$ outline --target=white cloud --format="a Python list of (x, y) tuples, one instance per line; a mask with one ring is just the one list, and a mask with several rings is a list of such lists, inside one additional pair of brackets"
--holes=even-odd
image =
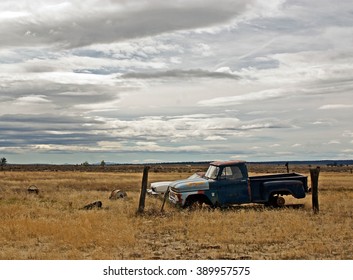
[(342, 135), (342, 136), (347, 137), (353, 137), (353, 131), (347, 130), (345, 130)]
[(0, 11), (0, 22), (5, 22), (9, 20), (15, 20), (13, 19), (19, 20), (20, 18), (24, 18), (30, 16), (31, 14), (25, 11), (19, 11), (21, 12), (15, 11)]
[(300, 147), (303, 145), (301, 144), (298, 143), (294, 144), (290, 147), (297, 148), (295, 147)]
[(220, 136), (209, 136), (204, 139), (206, 141), (223, 141), (228, 140), (224, 137)]
[(33, 103), (49, 103), (50, 101), (46, 99), (46, 96), (42, 95), (31, 95), (27, 96), (21, 97), (16, 100), (15, 99), (15, 103), (19, 104), (23, 104), (27, 105)]
[(281, 145), (277, 143), (269, 145), (269, 147), (274, 148), (282, 146)]
[(283, 90), (279, 89), (273, 89), (269, 90), (265, 90), (257, 92), (247, 93), (248, 94), (234, 96), (220, 97), (215, 98), (206, 100), (202, 100), (198, 102), (199, 105), (204, 106), (223, 106), (236, 105), (241, 104), (245, 102), (253, 102), (277, 98), (278, 98), (284, 95)]
[(326, 104), (328, 105), (324, 105), (320, 107), (319, 106), (319, 110), (325, 110), (342, 109), (348, 109), (353, 108), (353, 105), (345, 104)]
[(332, 140), (327, 143), (327, 144), (332, 145), (332, 144), (335, 145), (342, 143), (341, 142), (337, 140)]

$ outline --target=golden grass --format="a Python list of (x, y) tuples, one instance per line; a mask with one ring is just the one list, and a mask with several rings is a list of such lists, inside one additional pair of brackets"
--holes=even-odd
[[(0, 234), (0, 259), (353, 259), (353, 207), (353, 175), (348, 172), (321, 172), (319, 186), (320, 213), (316, 216), (311, 211), (311, 196), (301, 200), (287, 199), (288, 204), (303, 204), (303, 207), (289, 206), (282, 209), (272, 209), (257, 205), (246, 205), (223, 210), (202, 209), (195, 211), (180, 210), (166, 203), (164, 214), (160, 213), (162, 203), (160, 199), (147, 196), (144, 216), (136, 215), (142, 178), (142, 173), (72, 172), (12, 172), (6, 171), (0, 173), (0, 209), (1, 213)], [(178, 172), (159, 173), (150, 172), (148, 181), (174, 180), (187, 177), (190, 173)], [(112, 189), (124, 189), (128, 194), (127, 199), (112, 201), (108, 199)], [(103, 210), (80, 210), (84, 205), (96, 200), (102, 200)], [(29, 194), (25, 191), (29, 185), (36, 185), (40, 190), (39, 195)]]

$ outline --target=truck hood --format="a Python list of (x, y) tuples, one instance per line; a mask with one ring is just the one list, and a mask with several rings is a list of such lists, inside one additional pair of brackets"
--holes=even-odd
[(190, 179), (178, 180), (173, 182), (169, 185), (172, 190), (176, 192), (187, 192), (191, 191), (208, 190), (209, 188), (209, 183), (206, 179), (200, 178), (196, 178), (194, 179)]
[(164, 181), (160, 182), (154, 182), (150, 184), (150, 189), (146, 191), (151, 194), (163, 194), (167, 191), (169, 184), (173, 181)]

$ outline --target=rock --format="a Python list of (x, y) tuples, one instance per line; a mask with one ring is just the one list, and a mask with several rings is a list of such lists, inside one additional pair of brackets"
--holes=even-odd
[(39, 189), (34, 185), (30, 185), (32, 186), (28, 187), (27, 192), (31, 194), (39, 194)]
[(112, 191), (109, 197), (109, 199), (114, 200), (121, 199), (127, 197), (127, 193), (126, 192), (121, 190), (116, 189)]
[(96, 201), (94, 202), (93, 202), (84, 206), (82, 209), (85, 210), (100, 209), (102, 208), (102, 202), (100, 201)]

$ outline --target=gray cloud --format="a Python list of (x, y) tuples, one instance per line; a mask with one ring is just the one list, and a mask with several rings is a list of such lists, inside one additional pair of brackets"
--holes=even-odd
[[(47, 115), (3, 115), (0, 119), (0, 133), (7, 141), (0, 141), (0, 147), (10, 147), (20, 149), (36, 149), (40, 146), (49, 145), (55, 147), (58, 145), (70, 147), (70, 146), (75, 145), (83, 147), (87, 147), (96, 145), (97, 141), (100, 141), (105, 132), (99, 133), (102, 122), (97, 120), (89, 119), (78, 116), (62, 116), (46, 114)], [(106, 140), (111, 139), (107, 134), (105, 137)], [(93, 128), (96, 132), (92, 131)]]
[(212, 72), (207, 70), (199, 69), (184, 70), (178, 69), (172, 69), (174, 70), (160, 71), (154, 71), (156, 72), (151, 71), (142, 73), (142, 72), (138, 73), (134, 72), (127, 73), (122, 75), (121, 78), (134, 79), (162, 79), (166, 78), (181, 79), (204, 78), (215, 79), (233, 79), (237, 80), (241, 77), (230, 73), (218, 72)]
[[(212, 1), (183, 1), (173, 2), (157, 0), (147, 1), (99, 1), (98, 5), (93, 1), (85, 1), (84, 7), (81, 1), (74, 1), (62, 3), (49, 2), (40, 7), (35, 2), (30, 6), (30, 10), (22, 14), (18, 13), (16, 17), (4, 19), (5, 23), (0, 26), (0, 35), (3, 40), (1, 46), (30, 46), (58, 44), (69, 48), (89, 45), (97, 43), (107, 43), (141, 37), (151, 36), (167, 32), (197, 28), (202, 28), (229, 21), (245, 11), (248, 1), (239, 1), (221, 0), (216, 2)], [(20, 0), (19, 7), (23, 4)]]
[(19, 114), (24, 113), (48, 113), (51, 111), (57, 111), (61, 116), (65, 111), (69, 111), (76, 106), (84, 104), (87, 105), (92, 104), (107, 103), (111, 102), (113, 105), (119, 98), (119, 93), (127, 89), (120, 89), (119, 86), (115, 87), (111, 85), (105, 85), (101, 81), (93, 82), (86, 84), (75, 83), (75, 76), (73, 75), (61, 80), (53, 81), (50, 76), (46, 79), (36, 79), (36, 77), (32, 80), (22, 78), (8, 82), (4, 82), (3, 86), (0, 90), (3, 100), (0, 104), (0, 108), (3, 114), (13, 113), (15, 112)]

